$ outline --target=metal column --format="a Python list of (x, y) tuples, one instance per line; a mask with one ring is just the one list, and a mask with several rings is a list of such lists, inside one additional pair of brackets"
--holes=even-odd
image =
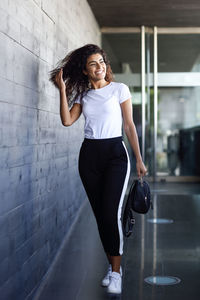
[(153, 163), (154, 163), (153, 173), (153, 177), (154, 181), (156, 181), (157, 163), (156, 159), (157, 137), (157, 125), (158, 119), (157, 115), (158, 111), (158, 95), (157, 76), (157, 63), (158, 59), (157, 54), (157, 28), (158, 27), (154, 26), (154, 141), (153, 145), (154, 149), (154, 159)]
[(141, 83), (142, 101), (142, 156), (144, 163), (145, 161), (145, 96), (146, 98), (145, 91), (145, 54), (145, 26), (141, 26)]

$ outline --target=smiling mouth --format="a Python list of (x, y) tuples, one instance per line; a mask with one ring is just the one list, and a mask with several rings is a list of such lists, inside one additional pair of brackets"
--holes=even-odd
[(94, 73), (98, 75), (98, 74), (102, 74), (104, 71), (104, 70), (100, 70), (102, 71), (98, 71)]

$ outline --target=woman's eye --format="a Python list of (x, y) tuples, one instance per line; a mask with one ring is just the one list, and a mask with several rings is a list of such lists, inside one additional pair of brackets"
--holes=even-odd
[[(90, 64), (90, 66), (97, 66), (95, 65), (97, 64), (94, 63)], [(104, 61), (100, 61), (100, 64), (104, 64), (105, 62)]]

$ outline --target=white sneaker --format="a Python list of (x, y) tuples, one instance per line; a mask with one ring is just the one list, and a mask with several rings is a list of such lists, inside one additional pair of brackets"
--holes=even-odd
[[(110, 263), (108, 269), (106, 276), (103, 278), (102, 282), (102, 286), (107, 287), (109, 285), (110, 281), (110, 277), (112, 273), (112, 267)], [(120, 265), (120, 273), (122, 277), (122, 268)]]
[(102, 286), (107, 287), (109, 285), (110, 279), (109, 278), (112, 272), (112, 267), (110, 263), (108, 269), (106, 276), (103, 278), (102, 282)]
[(121, 294), (122, 286), (122, 275), (120, 273), (116, 272), (112, 272), (110, 276), (110, 282), (107, 288), (107, 292), (109, 293), (116, 294)]

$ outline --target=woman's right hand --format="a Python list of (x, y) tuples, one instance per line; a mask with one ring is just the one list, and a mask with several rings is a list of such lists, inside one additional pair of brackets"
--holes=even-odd
[(65, 83), (62, 76), (63, 76), (63, 70), (61, 67), (61, 70), (56, 74), (55, 79), (57, 85), (60, 90), (64, 89), (65, 91), (66, 85), (65, 87)]

